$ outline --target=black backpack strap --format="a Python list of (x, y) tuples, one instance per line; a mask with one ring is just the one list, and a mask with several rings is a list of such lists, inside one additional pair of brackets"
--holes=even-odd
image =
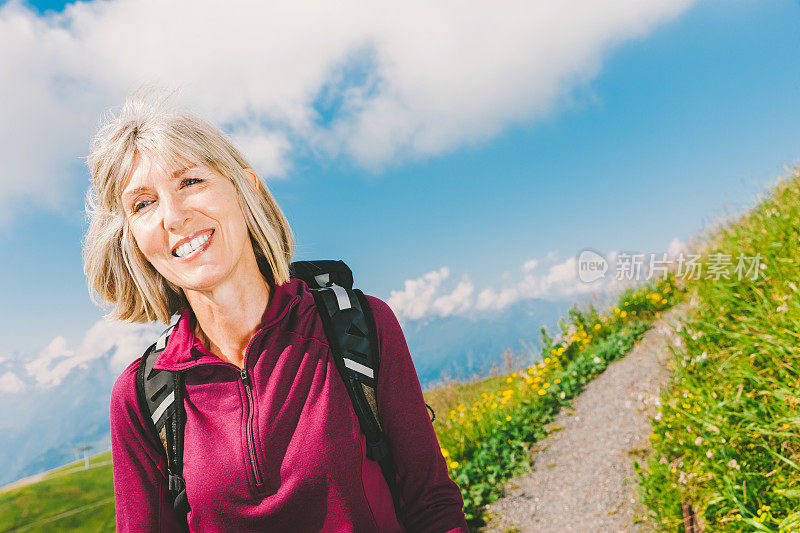
[(396, 484), (394, 463), (386, 436), (381, 426), (376, 394), (379, 366), (377, 331), (369, 304), (361, 291), (352, 287), (353, 280), (351, 270), (341, 261), (305, 261), (292, 263), (292, 275), (305, 281), (312, 293), (338, 370), (343, 380), (366, 441), (368, 458), (378, 463), (392, 495), (396, 514), (400, 509), (399, 494)]
[(305, 282), (310, 289), (316, 289), (328, 287), (331, 283), (349, 289), (353, 288), (353, 277), (352, 272), (348, 266), (342, 261), (328, 260), (319, 260), (317, 261), (299, 261), (293, 262), (290, 266), (291, 277), (299, 278)]
[(153, 367), (158, 357), (164, 351), (169, 335), (178, 326), (175, 324), (166, 329), (157, 342), (150, 346), (141, 358), (136, 377), (137, 399), (147, 427), (160, 441), (167, 459), (168, 479), (169, 488), (175, 510), (185, 515), (189, 510), (185, 484), (182, 474), (185, 415), (183, 398), (184, 388), (182, 373), (155, 369)]

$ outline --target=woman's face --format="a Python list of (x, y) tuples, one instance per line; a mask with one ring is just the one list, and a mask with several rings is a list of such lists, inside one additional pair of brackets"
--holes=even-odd
[(185, 290), (208, 291), (237, 275), (243, 275), (255, 261), (249, 234), (232, 181), (206, 166), (180, 165), (175, 168), (165, 168), (155, 160), (141, 156), (121, 194), (121, 204), (127, 216), (133, 237), (143, 255), (162, 276)]

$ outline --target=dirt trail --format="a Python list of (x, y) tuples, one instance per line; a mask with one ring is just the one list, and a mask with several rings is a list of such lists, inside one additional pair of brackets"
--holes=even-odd
[(564, 409), (549, 427), (564, 427), (538, 442), (533, 471), (507, 483), (504, 497), (487, 507), (496, 516), (483, 531), (490, 532), (520, 531), (551, 532), (636, 532), (653, 530), (644, 519), (647, 511), (637, 500), (635, 489), (637, 482), (632, 463), (650, 451), (648, 437), (651, 432), (648, 415), (654, 415), (659, 392), (669, 375), (666, 363), (670, 356), (667, 345), (676, 339), (674, 329), (684, 309), (680, 307), (666, 313), (626, 357), (613, 363), (574, 400), (572, 409)]

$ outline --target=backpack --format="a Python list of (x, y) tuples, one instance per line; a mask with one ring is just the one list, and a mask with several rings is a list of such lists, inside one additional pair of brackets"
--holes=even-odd
[[(290, 265), (290, 277), (302, 279), (312, 292), (336, 366), (343, 381), (366, 441), (368, 459), (377, 461), (392, 495), (396, 514), (399, 507), (394, 465), (386, 436), (381, 425), (377, 406), (376, 391), (379, 368), (379, 353), (376, 327), (368, 302), (360, 290), (352, 288), (353, 278), (351, 271), (343, 261), (298, 261)], [(141, 359), (136, 377), (136, 387), (139, 406), (149, 430), (161, 442), (167, 459), (168, 483), (174, 509), (183, 515), (189, 511), (185, 482), (182, 476), (185, 414), (183, 399), (183, 373), (153, 369), (156, 360), (166, 346), (168, 338), (178, 323), (167, 328), (158, 340), (147, 349)], [(432, 415), (432, 422), (436, 417), (431, 407), (426, 404)]]

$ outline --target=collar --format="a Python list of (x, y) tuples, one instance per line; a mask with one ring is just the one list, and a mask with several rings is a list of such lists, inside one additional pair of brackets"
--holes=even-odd
[[(154, 365), (155, 369), (171, 371), (180, 371), (196, 365), (210, 363), (225, 363), (217, 356), (207, 350), (194, 333), (196, 317), (189, 306), (181, 315), (173, 331), (169, 336), (165, 349), (158, 357)], [(260, 326), (256, 334), (273, 327), (280, 323), (301, 298), (301, 293), (307, 289), (303, 281), (296, 278), (291, 279), (282, 285), (272, 288), (270, 299), (262, 317)]]

